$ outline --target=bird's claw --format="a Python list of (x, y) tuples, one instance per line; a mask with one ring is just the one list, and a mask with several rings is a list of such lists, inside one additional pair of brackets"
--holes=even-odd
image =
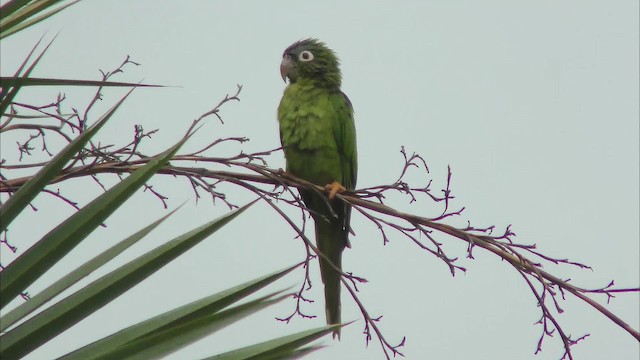
[(343, 185), (336, 181), (333, 182), (325, 186), (325, 191), (328, 192), (328, 197), (331, 201), (332, 200), (334, 199), (337, 193), (341, 193), (345, 191), (346, 191), (346, 189)]

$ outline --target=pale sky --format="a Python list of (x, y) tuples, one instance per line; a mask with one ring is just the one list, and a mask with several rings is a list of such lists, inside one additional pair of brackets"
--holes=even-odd
[[(193, 120), (242, 83), (241, 101), (223, 106), (224, 126), (212, 118), (186, 147), (193, 149), (221, 136), (246, 136), (252, 140), (241, 148), (246, 152), (268, 150), (279, 146), (276, 109), (285, 86), (278, 71), (283, 49), (306, 37), (317, 37), (337, 52), (342, 62), (343, 89), (354, 104), (358, 136), (359, 188), (394, 182), (402, 165), (401, 146), (424, 157), (432, 171), (427, 179), (417, 170), (408, 178), (418, 187), (433, 179), (436, 190), (445, 185), (447, 164), (453, 169), (454, 206), (467, 208), (452, 225), (497, 226), (499, 232), (510, 223), (519, 243), (537, 243), (540, 253), (590, 264), (594, 271), (545, 264), (546, 270), (579, 286), (597, 288), (614, 280), (619, 287), (639, 287), (639, 46), (637, 1), (405, 1), (302, 2), (160, 1), (85, 1), (36, 26), (1, 42), (1, 75), (12, 75), (38, 38), (58, 36), (33, 76), (99, 80), (99, 69), (112, 70), (128, 55), (143, 66), (130, 68), (113, 80), (173, 85), (170, 89), (137, 89), (97, 138), (103, 143), (130, 141), (135, 123), (160, 132), (143, 147), (151, 155), (178, 141)], [(392, 344), (407, 336), (404, 353), (408, 359), (558, 359), (563, 352), (559, 336), (545, 340), (542, 354), (534, 355), (541, 327), (534, 324), (541, 316), (528, 286), (509, 265), (477, 248), (471, 261), (459, 240), (438, 236), (450, 257), (458, 257), (468, 273), (451, 277), (447, 265), (395, 233), (385, 247), (375, 226), (354, 211), (352, 248), (344, 252), (343, 269), (370, 280), (359, 288), (361, 298), (371, 315), (384, 316), (379, 327)], [(27, 359), (49, 359), (164, 311), (304, 260), (304, 247), (286, 223), (261, 202), (219, 232), (92, 316), (30, 355)], [(311, 296), (317, 301), (304, 309), (319, 316), (312, 320), (297, 318), (286, 326), (273, 318), (287, 316), (296, 305), (289, 299), (170, 356), (171, 360), (202, 357), (325, 324), (318, 264), (313, 262)], [(568, 295), (558, 320), (572, 336), (592, 335), (572, 349), (576, 359), (637, 359), (640, 354), (638, 341), (589, 306)], [(29, 291), (33, 294), (77, 264), (167, 212), (156, 198), (142, 191), (108, 220), (106, 229), (100, 229)], [(188, 204), (151, 236), (88, 282), (154, 246), (229, 211), (222, 203), (195, 202), (190, 185), (182, 179), (156, 178), (150, 183), (168, 199), (171, 209), (188, 200)], [(357, 321), (343, 330), (342, 341), (321, 340), (327, 347), (308, 359), (384, 359), (376, 338), (366, 349), (361, 315), (352, 299), (343, 291), (343, 319)], [(73, 211), (58, 200), (45, 196), (36, 200), (37, 212), (25, 212), (11, 227), (11, 242), (23, 250)], [(619, 294), (607, 307), (636, 329), (640, 329), (639, 294)], [(101, 191), (87, 178), (55, 186), (84, 205)], [(425, 199), (411, 206), (403, 197), (390, 197), (387, 205), (425, 216), (436, 216), (441, 208)], [(21, 101), (52, 102), (59, 89), (46, 88), (25, 90)], [(67, 106), (84, 107), (93, 93), (85, 89), (65, 89)], [(238, 187), (221, 187), (238, 206), (252, 200), (254, 196)], [(94, 114), (94, 120), (126, 91), (109, 89)], [(304, 272), (298, 271), (275, 284), (272, 290), (301, 285)], [(3, 135), (2, 158), (13, 159), (17, 153), (13, 137)], [(284, 157), (279, 152), (270, 157), (270, 167), (284, 167)], [(241, 147), (229, 146), (216, 156), (234, 154)], [(107, 186), (116, 183), (116, 176), (101, 176)], [(2, 264), (11, 259), (3, 247)]]

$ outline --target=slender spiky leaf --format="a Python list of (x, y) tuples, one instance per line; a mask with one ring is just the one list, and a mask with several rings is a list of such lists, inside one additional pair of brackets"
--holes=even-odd
[[(11, 103), (19, 91), (21, 87), (18, 86), (10, 88), (2, 88), (2, 92), (0, 94), (0, 116), (4, 115), (9, 107)], [(29, 75), (42, 58), (46, 52), (53, 43), (57, 37), (54, 37), (33, 62), (25, 71), (21, 76), (20, 71), (24, 68), (24, 67), (42, 39), (42, 37), (34, 47), (21, 66), (15, 77), (20, 76), (25, 78), (29, 76)]]
[(91, 80), (56, 79), (46, 78), (33, 78), (19, 77), (13, 76), (15, 77), (0, 77), (0, 85), (2, 88), (32, 86), (89, 86), (112, 87), (164, 87), (161, 85), (144, 84), (138, 83), (116, 82), (107, 81)]
[(0, 318), (0, 332), (3, 332), (15, 323), (23, 319), (28, 315), (62, 292), (90, 274), (97, 269), (120, 254), (143, 238), (170, 216), (176, 212), (179, 208), (176, 209), (111, 247), (74, 270), (62, 278), (35, 295), (30, 297), (28, 301), (23, 303), (19, 306)]
[(271, 340), (257, 344), (238, 349), (225, 353), (207, 358), (202, 360), (235, 360), (258, 359), (278, 359), (287, 358), (292, 356), (299, 351), (301, 347), (325, 335), (330, 333), (344, 325), (332, 325), (305, 331)]
[(27, 5), (31, 0), (12, 0), (7, 2), (7, 3), (0, 7), (0, 21), (4, 20), (4, 19), (13, 14), (21, 8)]
[(161, 332), (157, 332), (152, 335), (143, 337), (130, 342), (114, 353), (108, 354), (100, 359), (126, 358), (130, 360), (140, 360), (160, 358), (168, 355), (204, 337), (252, 314), (291, 296), (287, 295), (272, 299), (277, 293), (274, 293), (256, 300), (213, 314), (203, 314), (185, 323), (167, 328)]
[(63, 149), (40, 170), (36, 174), (32, 179), (25, 184), (14, 194), (9, 199), (0, 209), (0, 231), (4, 231), (8, 226), (17, 216), (40, 192), (62, 169), (85, 145), (91, 137), (95, 135), (110, 118), (131, 93), (132, 89), (94, 124), (86, 130)]
[(117, 349), (131, 341), (163, 331), (169, 328), (183, 325), (197, 317), (216, 312), (263, 288), (300, 266), (299, 264), (263, 277), (256, 279), (204, 298), (138, 323), (68, 354), (61, 358), (65, 360), (82, 360), (92, 356), (103, 356)]
[(9, 10), (13, 10), (11, 14), (7, 16), (4, 15), (0, 16), (0, 32), (2, 32), (21, 23), (34, 16), (42, 15), (48, 8), (50, 8), (63, 0), (31, 0), (33, 1), (23, 2), (19, 8)]
[[(0, 26), (0, 39), (7, 37), (36, 24), (54, 15), (72, 5), (73, 5), (81, 0), (75, 0), (67, 4), (61, 6), (48, 12), (44, 12), (42, 8), (38, 9), (30, 13), (25, 17), (17, 22), (15, 21), (8, 21), (5, 26)], [(58, 0), (56, 1), (48, 1), (51, 3), (56, 3), (60, 1)], [(5, 19), (4, 15), (2, 18)]]
[(256, 201), (247, 205), (220, 218), (205, 224), (137, 258), (95, 281), (9, 331), (0, 338), (0, 358), (19, 358), (24, 356), (77, 323), (133, 287), (228, 223)]
[[(0, 273), (0, 308), (5, 306), (77, 245), (97, 227), (142, 186), (158, 171), (162, 168), (187, 140), (190, 136), (187, 136), (171, 148), (151, 160), (144, 166), (106, 192), (72, 215), (65, 221), (52, 230), (40, 240), (11, 263)], [(15, 198), (21, 190), (34, 180), (33, 178), (14, 195)], [(48, 173), (41, 177), (51, 178)], [(31, 200), (26, 196), (21, 201)], [(38, 187), (33, 191), (38, 191), (42, 188)], [(9, 201), (2, 208), (8, 207)], [(40, 176), (36, 175), (36, 180)]]

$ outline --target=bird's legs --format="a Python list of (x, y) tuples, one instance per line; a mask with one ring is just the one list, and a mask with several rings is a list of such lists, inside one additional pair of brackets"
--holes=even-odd
[(326, 185), (325, 187), (325, 191), (329, 193), (328, 198), (331, 200), (333, 200), (338, 192), (339, 193), (346, 191), (346, 188), (341, 184), (337, 181), (333, 181), (332, 183)]

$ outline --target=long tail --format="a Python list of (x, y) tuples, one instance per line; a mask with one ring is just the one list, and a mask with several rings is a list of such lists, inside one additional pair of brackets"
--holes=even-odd
[[(336, 221), (328, 221), (325, 219), (316, 219), (316, 240), (318, 248), (338, 269), (342, 269), (342, 253), (347, 242), (345, 230), (344, 232), (341, 224)], [(321, 256), (319, 260), (322, 280), (324, 284), (325, 294), (325, 307), (327, 324), (331, 325), (341, 323), (341, 289), (340, 274), (324, 259)], [(334, 331), (333, 337), (340, 337), (340, 329)]]

